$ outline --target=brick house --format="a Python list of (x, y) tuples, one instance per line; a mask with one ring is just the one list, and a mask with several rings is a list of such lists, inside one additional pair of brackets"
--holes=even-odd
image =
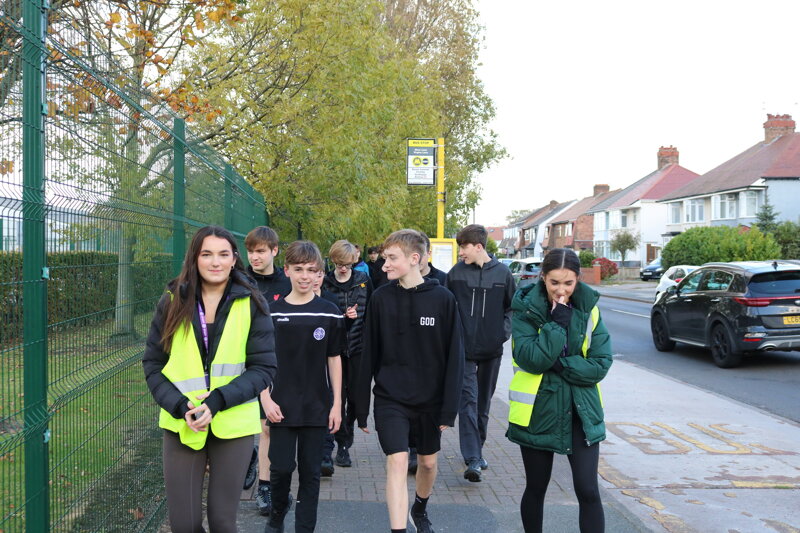
[(599, 184), (594, 186), (593, 195), (580, 200), (568, 209), (562, 212), (549, 224), (546, 232), (547, 238), (542, 242), (542, 247), (545, 252), (554, 248), (571, 248), (577, 251), (588, 249), (593, 249), (594, 233), (594, 215), (588, 211), (621, 190), (610, 191), (607, 184)]

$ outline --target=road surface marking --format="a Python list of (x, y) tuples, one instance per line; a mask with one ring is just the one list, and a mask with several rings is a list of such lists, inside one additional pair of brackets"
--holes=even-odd
[(636, 316), (644, 318), (650, 318), (650, 315), (646, 315), (635, 313), (620, 310), (616, 309), (609, 309), (612, 311), (624, 314)]

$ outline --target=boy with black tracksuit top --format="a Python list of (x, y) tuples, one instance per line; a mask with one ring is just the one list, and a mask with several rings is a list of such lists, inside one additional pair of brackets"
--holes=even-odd
[(488, 462), (482, 457), (482, 449), (486, 439), (490, 405), (496, 386), (503, 350), (503, 343), (511, 336), (511, 306), (515, 290), (515, 284), (509, 269), (486, 252), (488, 233), (484, 226), (474, 224), (464, 227), (457, 235), (460, 261), (447, 273), (446, 286), (455, 295), (464, 329), (464, 341), (466, 358), (459, 416), (459, 436), (461, 452), (467, 467), (463, 477), (472, 482), (481, 482), (482, 471), (488, 467)]
[(341, 420), (341, 355), (345, 341), (343, 317), (334, 304), (313, 294), (313, 284), (322, 266), (322, 258), (316, 245), (308, 241), (295, 241), (286, 250), (285, 270), (292, 284), (291, 294), (271, 303), (270, 309), (276, 332), (276, 352), (279, 370), (271, 388), (265, 391), (264, 408), (270, 424), (271, 438), (269, 452), (273, 507), (264, 533), (283, 533), (285, 516), (290, 507), (289, 493), (293, 471), (298, 468), (299, 482), (295, 515), (295, 532), (313, 532), (316, 526), (320, 479), (320, 459), (326, 433), (338, 431)]
[[(250, 231), (245, 238), (249, 266), (247, 267), (248, 273), (255, 282), (269, 304), (284, 296), (288, 295), (291, 290), (291, 283), (281, 268), (276, 268), (273, 261), (279, 252), (279, 238), (277, 233), (271, 228), (267, 226), (258, 226)], [(254, 480), (257, 471), (259, 480), (255, 498), (260, 514), (265, 516), (269, 515), (272, 505), (270, 492), (271, 488), (269, 472), (270, 468), (268, 454), (270, 442), (270, 435), (263, 407), (259, 401), (259, 406), (262, 430), (259, 436), (259, 444), (254, 450), (244, 488), (248, 489)]]
[(360, 362), (362, 348), (364, 317), (372, 290), (372, 284), (368, 274), (355, 269), (354, 264), (359, 258), (357, 246), (346, 240), (338, 240), (331, 247), (328, 255), (335, 268), (324, 277), (322, 288), (338, 297), (337, 304), (340, 312), (344, 314), (347, 333), (347, 342), (342, 361), (342, 423), (339, 431), (333, 436), (327, 435), (322, 460), (322, 476), (331, 476), (334, 471), (332, 453), (335, 439), (338, 448), (335, 460), (336, 465), (342, 467), (352, 467), (352, 462), (349, 451), (353, 443), (353, 433), (355, 418), (353, 407), (353, 379)]
[(423, 280), (419, 266), (420, 259), (425, 253), (423, 237), (416, 230), (405, 229), (392, 233), (384, 242), (385, 270), (390, 282), (374, 291), (367, 312), (362, 358), (357, 378), (356, 413), (359, 428), (366, 432), (370, 400), (370, 386), (374, 378), (374, 418), (380, 444), (387, 457), (387, 475), (386, 490), (391, 532), (406, 532), (408, 505), (407, 478), (409, 437), (413, 438), (417, 448), (419, 467), (416, 474), (416, 499), (408, 514), (419, 532), (432, 531), (426, 508), (437, 473), (437, 454), (440, 449), (441, 431), (454, 424), (463, 378), (464, 361), (460, 320), (454, 296), (435, 280)]

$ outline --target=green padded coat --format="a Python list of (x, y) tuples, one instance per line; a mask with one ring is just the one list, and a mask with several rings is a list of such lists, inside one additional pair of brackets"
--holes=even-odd
[[(587, 445), (602, 441), (606, 438), (602, 400), (597, 384), (605, 377), (612, 363), (610, 338), (601, 316), (593, 332), (587, 356), (583, 356), (581, 349), (591, 311), (599, 299), (599, 294), (587, 285), (579, 281), (570, 299), (574, 309), (567, 332), (550, 318), (545, 284), (541, 281), (516, 291), (513, 301), (512, 336), (513, 356), (517, 365), (527, 373), (544, 374), (535, 400), (531, 421), (527, 427), (511, 423), (506, 434), (511, 441), (521, 445), (562, 454), (572, 454), (572, 408), (576, 409), (586, 436)], [(568, 356), (560, 358), (564, 369), (560, 374), (550, 369), (563, 350), (566, 340)]]

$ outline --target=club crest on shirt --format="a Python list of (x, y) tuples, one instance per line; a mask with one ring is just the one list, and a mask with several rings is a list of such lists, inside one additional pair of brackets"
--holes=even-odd
[(319, 341), (323, 339), (324, 338), (326, 333), (325, 332), (324, 328), (320, 327), (319, 327), (314, 330), (313, 335), (314, 338)]

